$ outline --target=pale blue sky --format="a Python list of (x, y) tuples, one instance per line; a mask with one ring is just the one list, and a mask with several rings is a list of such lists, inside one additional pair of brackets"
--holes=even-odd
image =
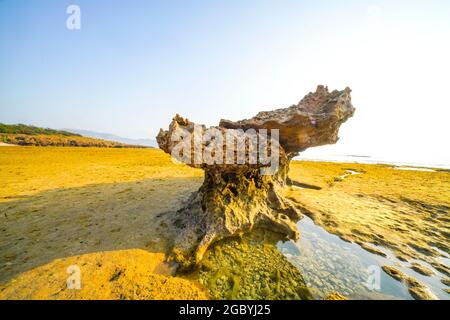
[[(259, 111), (288, 106), (297, 102), (318, 84), (326, 84), (332, 89), (352, 88), (356, 114), (342, 128), (338, 145), (327, 148), (317, 148), (318, 152), (382, 155), (397, 159), (422, 159), (426, 162), (450, 162), (448, 147), (450, 104), (449, 93), (450, 57), (450, 1), (262, 1), (216, 1), (0, 0), (0, 122), (31, 124), (56, 128), (77, 128), (111, 133), (134, 138), (153, 138), (161, 127), (166, 127), (176, 112), (196, 122), (214, 126), (222, 118), (236, 120), (252, 116)], [(70, 31), (66, 27), (66, 9), (71, 3), (81, 7), (81, 30)]]

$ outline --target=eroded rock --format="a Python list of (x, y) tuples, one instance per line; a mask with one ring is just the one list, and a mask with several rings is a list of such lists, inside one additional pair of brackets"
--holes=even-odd
[[(253, 118), (235, 122), (221, 119), (219, 126), (208, 128), (194, 123), (177, 115), (173, 119), (168, 130), (160, 130), (157, 141), (161, 149), (176, 159), (196, 168), (205, 169), (205, 179), (200, 189), (191, 195), (184, 206), (168, 219), (179, 229), (173, 245), (173, 257), (184, 269), (200, 262), (209, 245), (215, 241), (252, 230), (255, 226), (267, 228), (295, 240), (300, 236), (295, 223), (302, 217), (294, 203), (284, 197), (284, 187), (288, 182), (289, 163), (294, 156), (310, 147), (337, 143), (339, 126), (354, 114), (354, 109), (351, 103), (350, 89), (330, 92), (323, 86), (318, 86), (316, 93), (310, 93), (299, 103), (288, 108), (259, 113)], [(255, 133), (251, 137), (244, 134)], [(233, 141), (231, 149), (228, 141)]]
[(441, 281), (441, 283), (445, 284), (446, 286), (450, 286), (450, 278), (442, 278)]
[(423, 275), (427, 276), (431, 276), (435, 274), (434, 271), (427, 267), (415, 262), (411, 263), (411, 269), (412, 269), (417, 272)]
[(382, 268), (384, 272), (393, 278), (400, 282), (404, 283), (412, 297), (417, 300), (436, 300), (437, 298), (431, 291), (428, 287), (414, 278), (409, 276), (405, 274), (399, 270), (391, 266), (383, 266)]

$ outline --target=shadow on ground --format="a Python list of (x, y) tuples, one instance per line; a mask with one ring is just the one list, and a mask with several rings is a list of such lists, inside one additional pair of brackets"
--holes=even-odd
[(305, 189), (320, 190), (322, 189), (322, 187), (310, 184), (303, 183), (290, 179), (289, 178), (288, 183), (292, 186), (293, 186)]
[(155, 218), (180, 208), (182, 201), (200, 186), (203, 178), (186, 178), (149, 179), (124, 183), (90, 185), (78, 188), (65, 188), (48, 191), (31, 196), (0, 203), (0, 284), (4, 284), (19, 274), (57, 259), (88, 253), (128, 249), (142, 249), (152, 252), (166, 252), (171, 235), (173, 231)]

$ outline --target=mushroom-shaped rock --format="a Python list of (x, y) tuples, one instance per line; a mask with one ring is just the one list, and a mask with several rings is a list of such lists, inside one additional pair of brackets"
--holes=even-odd
[(157, 141), (161, 149), (176, 159), (191, 166), (205, 170), (205, 179), (200, 189), (192, 194), (183, 207), (169, 217), (178, 229), (173, 245), (173, 256), (183, 269), (197, 265), (210, 244), (223, 238), (241, 234), (250, 231), (256, 226), (268, 228), (294, 240), (300, 237), (295, 223), (302, 217), (294, 203), (284, 197), (283, 188), (286, 184), (290, 160), (299, 153), (310, 147), (337, 143), (339, 126), (354, 114), (354, 109), (351, 103), (350, 89), (329, 92), (325, 86), (318, 86), (316, 92), (308, 94), (296, 105), (283, 109), (258, 113), (254, 118), (234, 122), (221, 119), (219, 126), (207, 128), (176, 115), (169, 126), (169, 130), (160, 130)]

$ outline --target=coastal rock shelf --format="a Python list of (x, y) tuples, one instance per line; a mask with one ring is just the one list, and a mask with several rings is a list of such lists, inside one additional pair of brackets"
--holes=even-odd
[[(350, 89), (329, 91), (327, 87), (318, 86), (316, 92), (307, 94), (298, 104), (284, 109), (258, 113), (255, 117), (235, 122), (221, 119), (219, 126), (207, 129), (177, 115), (173, 119), (168, 130), (161, 129), (157, 137), (157, 142), (162, 150), (188, 165), (205, 170), (205, 178), (203, 184), (197, 192), (193, 193), (181, 209), (164, 217), (171, 220), (178, 230), (173, 245), (173, 257), (179, 263), (181, 268), (189, 268), (199, 263), (208, 247), (215, 241), (247, 232), (258, 226), (267, 228), (295, 240), (300, 236), (295, 223), (302, 217), (294, 203), (284, 197), (284, 188), (289, 182), (288, 175), (290, 160), (306, 148), (337, 143), (339, 126), (354, 114), (354, 109), (351, 103)], [(216, 136), (235, 137), (242, 132), (250, 131), (256, 132), (257, 142), (262, 141), (264, 133), (270, 133), (267, 143), (272, 158), (276, 149), (277, 156), (275, 169), (269, 174), (262, 169), (272, 168), (273, 162), (261, 161), (262, 148), (252, 149), (250, 139), (236, 140), (236, 150), (244, 150), (245, 163), (238, 163), (239, 154), (235, 150), (231, 151), (233, 162), (229, 163), (225, 157), (229, 151), (219, 138), (204, 139), (204, 135), (213, 131)], [(224, 160), (212, 163), (204, 160), (207, 152), (217, 160), (218, 155)], [(192, 142), (186, 152), (179, 152), (180, 142)], [(252, 162), (252, 155), (258, 160)]]

